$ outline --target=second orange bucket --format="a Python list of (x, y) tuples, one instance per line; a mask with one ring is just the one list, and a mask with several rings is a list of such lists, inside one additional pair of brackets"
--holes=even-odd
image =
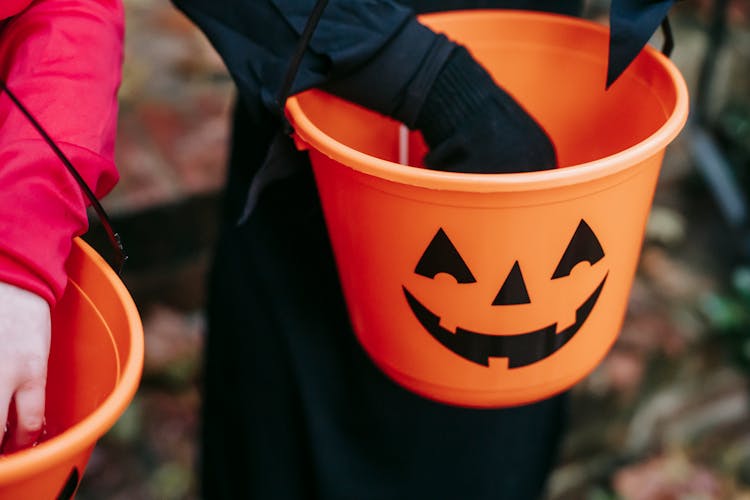
[(437, 401), (471, 407), (498, 407), (530, 403), (566, 390), (590, 373), (607, 353), (621, 328), (664, 151), (686, 122), (688, 105), (687, 88), (678, 70), (658, 52), (648, 47), (610, 89), (605, 91), (608, 31), (593, 22), (548, 14), (505, 11), (474, 11), (425, 15), (421, 21), (466, 46), (547, 130), (556, 146), (561, 169), (519, 174), (462, 174), (419, 169), (425, 149), (418, 134), (404, 135), (398, 123), (322, 92), (309, 91), (289, 100), (286, 108), (299, 146), (309, 151), (349, 313), (357, 337), (374, 362), (393, 379), (410, 390)]
[(47, 438), (36, 446), (0, 457), (0, 500), (31, 499), (50, 499), (67, 500), (73, 498), (97, 440), (105, 434), (122, 414), (134, 396), (140, 382), (144, 353), (143, 329), (137, 310), (126, 288), (104, 260), (82, 240), (76, 238), (66, 267), (69, 279), (65, 294), (56, 306), (52, 318), (52, 337), (47, 381), (46, 420)]

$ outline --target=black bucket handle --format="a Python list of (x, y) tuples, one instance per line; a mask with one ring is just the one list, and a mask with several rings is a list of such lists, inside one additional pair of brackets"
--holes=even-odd
[(286, 102), (289, 97), (301, 63), (310, 41), (328, 3), (328, 0), (317, 0), (309, 17), (306, 24), (286, 72), (279, 94), (276, 101), (277, 108), (277, 112), (283, 124), (285, 134), (291, 134), (294, 130), (286, 117), (284, 108)]
[(5, 81), (0, 79), (0, 90), (5, 92), (15, 105), (22, 113), (65, 166), (74, 179), (79, 185), (82, 191), (93, 207), (106, 233), (111, 245), (115, 252), (115, 264), (112, 266), (118, 275), (121, 275), (124, 265), (128, 258), (123, 245), (120, 235), (115, 231), (107, 214), (93, 192), (71, 162), (42, 126), (31, 113), (8, 87)]
[(665, 17), (661, 24), (661, 28), (664, 38), (664, 39), (661, 51), (667, 58), (671, 57), (675, 44), (672, 30), (668, 15)]

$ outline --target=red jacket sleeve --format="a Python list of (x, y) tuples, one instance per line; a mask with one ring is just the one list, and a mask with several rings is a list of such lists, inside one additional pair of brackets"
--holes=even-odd
[[(117, 110), (116, 94), (121, 76), (123, 29), (123, 12), (120, 0), (36, 0), (22, 12), (4, 21), (0, 30), (0, 76), (64, 151), (99, 198), (106, 194), (118, 180), (113, 160)], [(22, 287), (40, 295), (53, 305), (63, 292), (66, 284), (64, 266), (74, 237), (87, 229), (86, 201), (79, 187), (64, 166), (4, 93), (0, 98), (0, 280)]]

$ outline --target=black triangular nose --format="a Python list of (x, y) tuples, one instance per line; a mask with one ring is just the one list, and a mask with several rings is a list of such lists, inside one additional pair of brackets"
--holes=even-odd
[(514, 265), (493, 302), (492, 305), (502, 305), (525, 304), (530, 303), (530, 301), (518, 261), (515, 261)]

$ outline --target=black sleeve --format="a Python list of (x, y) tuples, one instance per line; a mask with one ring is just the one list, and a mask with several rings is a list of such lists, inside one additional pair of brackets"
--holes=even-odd
[[(350, 99), (387, 114), (403, 112), (404, 94), (414, 75), (426, 63), (440, 66), (447, 55), (444, 47), (451, 44), (417, 22), (412, 10), (391, 0), (330, 0), (301, 63), (292, 93), (351, 77), (346, 84), (335, 89), (344, 89)], [(267, 108), (274, 109), (289, 62), (316, 0), (174, 0), (176, 6), (195, 22), (207, 36), (222, 57), (246, 102), (262, 101)], [(371, 70), (361, 71), (374, 61), (373, 69), (387, 63), (389, 69), (386, 79), (380, 77), (374, 89), (367, 75)], [(389, 42), (397, 39), (395, 46), (409, 47), (409, 51), (397, 50)]]

